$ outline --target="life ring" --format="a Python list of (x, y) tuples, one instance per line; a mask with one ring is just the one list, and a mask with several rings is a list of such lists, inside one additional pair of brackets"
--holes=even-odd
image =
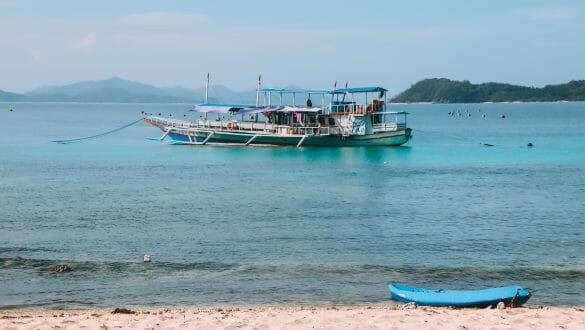
[(236, 126), (234, 122), (229, 122), (226, 124), (226, 128), (228, 131), (232, 131), (235, 127)]

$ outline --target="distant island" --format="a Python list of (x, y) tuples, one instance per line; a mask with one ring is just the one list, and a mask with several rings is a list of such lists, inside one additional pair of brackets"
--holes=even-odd
[[(180, 87), (158, 87), (115, 77), (97, 81), (86, 81), (60, 86), (51, 86), (41, 87), (24, 94), (13, 93), (0, 90), (0, 102), (66, 102), (127, 103), (203, 103), (205, 93), (204, 88), (194, 89), (193, 90)], [(215, 102), (219, 99), (232, 102), (252, 102), (255, 98), (255, 92), (237, 92), (220, 85), (211, 85), (209, 102)]]
[[(566, 84), (550, 85), (540, 88), (520, 86), (502, 83), (492, 83), (473, 84), (468, 81), (457, 81), (444, 78), (433, 78), (420, 81), (390, 100), (399, 103), (431, 102), (436, 103), (462, 103), (507, 102), (519, 101), (526, 102), (561, 101), (585, 101), (585, 80), (572, 81)], [(109, 79), (94, 81), (87, 81), (61, 86), (49, 86), (38, 88), (27, 93), (20, 94), (0, 90), (0, 102), (61, 102), (130, 103), (203, 103), (205, 93), (204, 88), (194, 89), (188, 89), (180, 87), (159, 87), (114, 77)], [(210, 102), (225, 102), (251, 104), (255, 103), (255, 90), (238, 92), (221, 85), (210, 86)]]
[(410, 88), (391, 99), (392, 102), (401, 103), (429, 102), (436, 103), (472, 103), (495, 102), (512, 102), (516, 101), (525, 102), (579, 101), (585, 101), (585, 80), (571, 81), (568, 83), (556, 85), (550, 85), (540, 88), (520, 86), (503, 83), (492, 83), (473, 84), (468, 81), (456, 81), (444, 78), (434, 78), (432, 79), (425, 79), (414, 84)]

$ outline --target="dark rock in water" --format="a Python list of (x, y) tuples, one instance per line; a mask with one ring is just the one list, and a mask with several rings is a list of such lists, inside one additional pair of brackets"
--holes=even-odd
[(67, 266), (69, 265), (62, 264), (60, 265), (58, 265), (53, 268), (53, 272), (54, 271), (58, 273), (61, 273), (68, 272), (72, 271), (71, 267)]
[(124, 308), (116, 308), (113, 312), (112, 310), (112, 314), (134, 314), (137, 312)]
[(532, 143), (528, 143), (527, 146), (529, 147), (533, 147), (533, 144)]

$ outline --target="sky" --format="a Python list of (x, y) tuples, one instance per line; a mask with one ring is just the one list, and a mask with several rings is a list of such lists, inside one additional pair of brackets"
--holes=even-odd
[(299, 86), (307, 88), (330, 89), (335, 81), (340, 85), (377, 85), (387, 87), (394, 96), (423, 78), (442, 77), (479, 83), (492, 81), (540, 87), (585, 78), (585, 1), (495, 0), (396, 1), (392, 0), (333, 1), (327, 0), (263, 1), (218, 0), (214, 1), (84, 0), (0, 0), (0, 91), (26, 92), (38, 87), (117, 77), (164, 87), (179, 86), (194, 89), (203, 86), (206, 72), (210, 72), (212, 84), (221, 84), (236, 90), (253, 90), (260, 72), (265, 87)]

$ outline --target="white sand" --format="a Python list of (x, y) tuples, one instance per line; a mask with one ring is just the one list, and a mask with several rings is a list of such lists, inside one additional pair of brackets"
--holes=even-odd
[(400, 310), (393, 306), (344, 306), (340, 307), (277, 307), (221, 308), (208, 309), (198, 308), (172, 309), (138, 309), (135, 314), (111, 314), (112, 310), (72, 311), (38, 310), (0, 311), (0, 329), (110, 329), (114, 328), (131, 329), (581, 329), (585, 329), (585, 310), (581, 307), (568, 307), (520, 308), (502, 310), (492, 309), (458, 309), (419, 307), (415, 309)]

